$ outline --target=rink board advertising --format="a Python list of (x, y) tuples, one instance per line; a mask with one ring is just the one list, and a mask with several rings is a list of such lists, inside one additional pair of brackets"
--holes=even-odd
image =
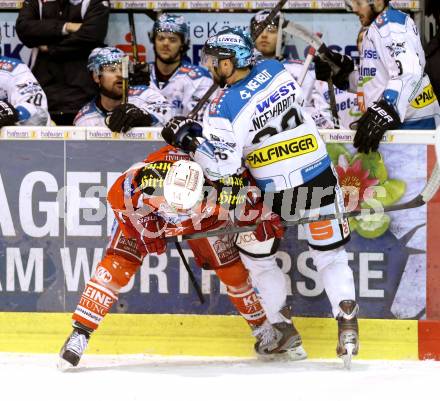
[[(163, 142), (7, 140), (0, 143), (0, 311), (73, 311), (86, 282), (103, 254), (112, 225), (113, 216), (107, 212), (106, 192), (120, 172), (152, 151), (163, 145)], [(363, 317), (380, 318), (417, 318), (423, 316), (426, 304), (426, 208), (418, 208), (401, 213), (395, 212), (377, 223), (355, 222), (351, 241), (347, 246), (350, 265), (354, 271), (356, 289)], [(170, 245), (166, 255), (148, 256), (138, 274), (123, 290), (114, 312), (145, 313), (235, 314), (224, 289), (212, 271), (202, 270), (196, 267), (190, 250), (184, 250), (207, 299), (206, 305), (200, 305), (176, 250)], [(330, 306), (309, 254), (307, 244), (299, 227), (292, 227), (283, 241), (277, 259), (279, 266), (285, 274), (290, 301), (294, 307), (294, 314), (302, 316), (330, 316)], [(426, 180), (426, 146), (382, 145), (383, 166), (370, 173), (370, 178), (374, 174), (389, 191), (390, 197), (387, 202), (405, 201), (418, 193)], [(348, 145), (335, 144), (330, 153), (336, 164), (348, 160), (350, 167), (343, 174), (353, 174), (355, 164), (365, 170), (372, 164), (372, 160), (361, 160)], [(411, 161), (411, 178), (405, 177), (400, 164), (402, 158)]]

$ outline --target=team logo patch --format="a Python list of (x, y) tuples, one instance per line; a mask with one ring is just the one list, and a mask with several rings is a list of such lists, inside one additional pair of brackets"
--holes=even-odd
[(424, 88), (422, 92), (417, 95), (411, 103), (411, 106), (415, 108), (422, 108), (427, 106), (431, 104), (437, 99), (431, 84), (429, 84)]
[(2, 70), (9, 71), (13, 71), (15, 67), (15, 65), (6, 61), (1, 61), (0, 64), (0, 69)]
[(247, 162), (251, 168), (258, 168), (266, 166), (270, 164), (278, 162), (295, 157), (297, 157), (318, 150), (318, 144), (314, 135), (309, 134), (297, 138), (276, 143), (254, 151), (247, 156)]

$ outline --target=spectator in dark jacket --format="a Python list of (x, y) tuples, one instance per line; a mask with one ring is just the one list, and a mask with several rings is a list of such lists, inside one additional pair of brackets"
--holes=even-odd
[(26, 46), (32, 48), (32, 71), (47, 95), (49, 111), (53, 121), (59, 125), (71, 125), (79, 109), (96, 95), (96, 87), (93, 83), (87, 68), (88, 56), (93, 48), (102, 46), (107, 32), (109, 12), (109, 4), (107, 0), (26, 0), (19, 14), (16, 25), (17, 35)]

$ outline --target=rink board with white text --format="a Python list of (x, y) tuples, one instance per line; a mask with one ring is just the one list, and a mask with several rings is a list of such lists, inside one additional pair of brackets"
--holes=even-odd
[[(103, 254), (113, 219), (106, 212), (105, 196), (106, 188), (113, 183), (118, 174), (132, 163), (143, 159), (147, 153), (162, 146), (164, 142), (82, 141), (1, 141), (0, 153), (0, 311), (73, 311), (92, 270)], [(373, 239), (367, 239), (355, 232), (347, 248), (351, 266), (355, 274), (356, 289), (362, 317), (387, 318), (423, 318), (426, 304), (426, 207), (402, 212), (392, 212), (389, 226), (384, 233)], [(213, 272), (198, 270), (188, 250), (189, 260), (206, 296), (206, 305), (200, 305), (176, 250), (171, 244), (166, 255), (147, 257), (140, 271), (123, 291), (114, 307), (114, 312), (144, 313), (234, 314), (233, 308)], [(330, 316), (330, 306), (299, 230), (294, 226), (283, 241), (278, 256), (278, 264), (286, 274), (286, 283), (295, 314), (303, 316)], [(389, 180), (404, 182), (405, 192), (399, 202), (410, 199), (420, 192), (426, 180), (426, 146), (383, 145), (381, 149)], [(356, 160), (354, 152), (347, 146), (347, 157)], [(408, 160), (403, 170), (401, 160)]]

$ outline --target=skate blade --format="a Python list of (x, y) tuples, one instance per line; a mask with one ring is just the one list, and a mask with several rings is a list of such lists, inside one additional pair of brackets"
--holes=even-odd
[(347, 353), (341, 356), (342, 359), (344, 364), (344, 368), (348, 370), (352, 369), (351, 368), (351, 365), (353, 353), (355, 346), (354, 344), (346, 344), (345, 346)]
[(286, 352), (281, 352), (269, 354), (257, 354), (258, 360), (265, 361), (298, 361), (303, 360), (307, 358), (307, 354), (302, 345), (295, 348), (284, 351)]
[(62, 358), (59, 358), (57, 365), (57, 369), (62, 372), (67, 372), (65, 371), (73, 370), (75, 367), (69, 362)]
[(303, 360), (307, 358), (308, 355), (302, 345), (297, 347), (296, 348), (287, 350), (285, 353), (287, 356), (288, 360), (295, 361)]

